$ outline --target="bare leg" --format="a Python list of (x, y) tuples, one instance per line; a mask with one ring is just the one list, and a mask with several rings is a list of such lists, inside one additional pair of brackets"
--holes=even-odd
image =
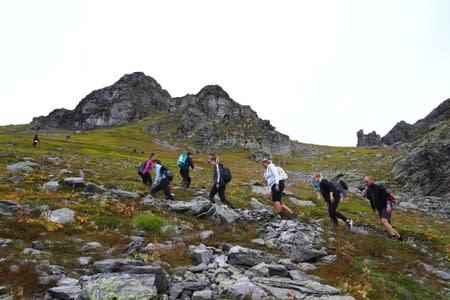
[(395, 230), (393, 228), (389, 222), (389, 220), (385, 218), (381, 218), (381, 221), (384, 226), (386, 230), (390, 235), (391, 236), (396, 236), (398, 238), (400, 237), (399, 233)]

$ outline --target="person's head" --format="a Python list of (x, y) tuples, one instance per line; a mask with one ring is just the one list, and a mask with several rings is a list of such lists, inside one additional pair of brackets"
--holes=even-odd
[(187, 156), (192, 157), (193, 153), (189, 151), (186, 153)]
[(156, 158), (156, 154), (155, 153), (151, 153), (149, 157), (150, 160), (155, 160)]
[(263, 158), (261, 162), (262, 165), (264, 169), (267, 169), (268, 165), (272, 162), (267, 158)]
[(212, 164), (216, 164), (217, 160), (218, 159), (216, 154), (210, 154), (208, 160), (209, 163)]
[(154, 162), (159, 165), (161, 165), (161, 161), (156, 159), (155, 158)]
[(364, 183), (366, 187), (367, 185), (367, 187), (373, 184), (373, 179), (369, 176), (365, 176), (364, 179)]
[(317, 182), (320, 182), (322, 179), (322, 175), (320, 173), (316, 173), (314, 176), (314, 180)]

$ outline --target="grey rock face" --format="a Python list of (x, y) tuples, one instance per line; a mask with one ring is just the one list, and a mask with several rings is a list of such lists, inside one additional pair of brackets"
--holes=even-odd
[(46, 117), (42, 117), (34, 118), (32, 124), (33, 128), (62, 128), (74, 130), (86, 130), (100, 127), (124, 124), (151, 116), (152, 113), (167, 109), (171, 100), (170, 94), (166, 91), (152, 78), (140, 72), (124, 75), (121, 79), (111, 86), (98, 90), (94, 91), (85, 97), (77, 106), (73, 111), (62, 109), (55, 110)]
[(374, 131), (365, 135), (363, 130), (362, 129), (357, 132), (357, 139), (358, 139), (357, 143), (357, 147), (377, 146), (381, 144), (381, 136)]
[(264, 262), (269, 263), (275, 262), (275, 258), (272, 256), (262, 251), (246, 248), (238, 246), (234, 246), (229, 250), (228, 255), (228, 263), (232, 265), (237, 265), (241, 266), (252, 267), (259, 264)]
[(403, 121), (401, 121), (394, 126), (382, 139), (382, 143), (387, 145), (391, 145), (397, 142), (409, 142), (414, 140), (418, 135), (418, 129), (414, 126)]
[(414, 144), (414, 148), (402, 159), (395, 164), (393, 170), (394, 180), (408, 190), (420, 195), (448, 196), (450, 189), (450, 124), (448, 124), (436, 129), (425, 136), (418, 142)]

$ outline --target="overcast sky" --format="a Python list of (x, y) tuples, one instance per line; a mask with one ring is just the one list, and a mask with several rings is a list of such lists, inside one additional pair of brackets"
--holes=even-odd
[(33, 117), (46, 115), (56, 108), (72, 109), (91, 91), (111, 85), (125, 74), (140, 71), (154, 78), (174, 97), (197, 93), (204, 85), (219, 84), (236, 102), (251, 106), (261, 118), (270, 120), (277, 130), (300, 142), (329, 145), (355, 146), (357, 141), (356, 133), (360, 128), (367, 132), (375, 130), (383, 136), (399, 121), (416, 122), (450, 96), (450, 1), (443, 0), (367, 1), (317, 1), (230, 1), (110, 1), (44, 1), (0, 0), (0, 68), (1, 96), (0, 125), (29, 123)]

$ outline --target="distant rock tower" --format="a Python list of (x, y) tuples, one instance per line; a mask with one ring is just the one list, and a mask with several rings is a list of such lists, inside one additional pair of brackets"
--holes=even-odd
[(381, 136), (374, 131), (368, 134), (364, 134), (364, 132), (362, 129), (357, 132), (357, 140), (358, 138), (357, 147), (377, 146), (381, 144)]

